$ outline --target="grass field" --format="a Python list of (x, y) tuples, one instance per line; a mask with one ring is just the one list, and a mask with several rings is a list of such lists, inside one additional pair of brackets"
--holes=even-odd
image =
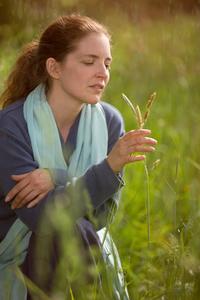
[[(147, 236), (148, 232), (146, 214), (147, 190), (147, 182), (144, 170), (144, 165), (140, 163), (126, 168), (126, 185), (123, 192), (122, 201), (113, 229), (122, 256), (128, 279), (130, 294), (136, 299), (199, 299), (200, 295), (199, 290), (199, 245), (200, 189), (199, 130), (200, 112), (199, 103), (200, 87), (199, 83), (200, 67), (200, 41), (198, 37), (200, 25), (199, 21), (194, 18), (179, 16), (174, 19), (154, 22), (132, 27), (128, 25), (114, 49), (115, 60), (111, 85), (107, 93), (107, 98), (112, 100), (122, 113), (127, 129), (133, 129), (136, 125), (130, 110), (121, 99), (120, 95), (123, 91), (136, 103), (143, 107), (150, 93), (156, 91), (157, 95), (147, 127), (151, 128), (153, 136), (158, 139), (159, 144), (155, 153), (147, 157), (147, 163), (149, 171), (150, 197), (150, 245)], [(160, 164), (152, 170), (153, 161), (160, 159)]]
[[(104, 98), (117, 107), (124, 117), (126, 130), (133, 129), (137, 126), (130, 110), (121, 97), (121, 93), (125, 94), (144, 109), (147, 98), (152, 92), (156, 91), (157, 95), (149, 120), (146, 126), (152, 130), (152, 134), (159, 142), (156, 152), (147, 156), (147, 164), (150, 178), (146, 176), (143, 162), (127, 166), (125, 173), (125, 179), (126, 185), (123, 190), (121, 204), (111, 228), (122, 259), (131, 298), (135, 300), (150, 299), (196, 300), (200, 298), (200, 185), (200, 140), (199, 135), (200, 113), (200, 24), (199, 17), (192, 17), (180, 15), (170, 19), (144, 22), (139, 24), (124, 23), (122, 28), (114, 28), (113, 33), (113, 54), (114, 60), (111, 72), (111, 81)], [(11, 36), (1, 44), (0, 61), (0, 88), (18, 51), (19, 46), (29, 37), (34, 35), (34, 31), (25, 34), (25, 38)], [(160, 158), (160, 162), (155, 168), (153, 162)], [(147, 205), (150, 201), (150, 208), (147, 213)], [(150, 239), (147, 238), (150, 229)], [(150, 224), (146, 221), (150, 219)]]

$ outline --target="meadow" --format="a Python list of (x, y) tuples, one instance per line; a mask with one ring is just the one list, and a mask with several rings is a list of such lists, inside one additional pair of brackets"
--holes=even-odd
[[(124, 176), (126, 184), (122, 191), (121, 202), (114, 221), (111, 226), (112, 233), (120, 253), (131, 299), (138, 300), (148, 299), (175, 300), (200, 300), (200, 183), (200, 140), (199, 135), (200, 113), (200, 34), (200, 16), (177, 15), (173, 17), (132, 23), (124, 19), (123, 26), (116, 26), (116, 21), (110, 22), (110, 27), (113, 34), (113, 62), (111, 70), (111, 82), (104, 95), (104, 99), (118, 108), (124, 119), (126, 131), (137, 127), (131, 111), (120, 95), (124, 93), (144, 111), (146, 102), (150, 94), (156, 90), (157, 95), (146, 128), (152, 129), (152, 136), (158, 140), (158, 144), (154, 153), (147, 156), (146, 162), (148, 170), (148, 177), (145, 172), (144, 163), (140, 162), (126, 167)], [(4, 80), (22, 44), (36, 35), (35, 29), (30, 26), (14, 36), (13, 31), (6, 27), (1, 29), (4, 37), (1, 42), (0, 61), (0, 89), (2, 90)]]

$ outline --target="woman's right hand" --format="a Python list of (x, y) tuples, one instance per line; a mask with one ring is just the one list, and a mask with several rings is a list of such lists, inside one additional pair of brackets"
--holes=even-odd
[(151, 152), (155, 150), (154, 146), (158, 142), (154, 139), (147, 136), (151, 134), (151, 131), (147, 129), (138, 129), (136, 130), (132, 130), (126, 133), (121, 137), (118, 140), (115, 144), (107, 157), (107, 160), (109, 165), (113, 171), (115, 173), (116, 173), (120, 172), (123, 167), (127, 164), (143, 160), (145, 159), (145, 155), (141, 154), (141, 155), (138, 154), (134, 155), (134, 153), (142, 152), (141, 153)]
[(5, 202), (9, 202), (12, 201), (12, 206), (11, 204), (12, 209), (20, 208), (26, 206), (30, 208), (38, 204), (47, 194), (47, 193), (55, 188), (54, 183), (52, 179), (48, 170), (49, 169), (35, 169), (33, 171), (19, 175), (13, 175), (11, 176), (14, 181), (16, 181), (16, 185), (10, 190), (5, 199)]

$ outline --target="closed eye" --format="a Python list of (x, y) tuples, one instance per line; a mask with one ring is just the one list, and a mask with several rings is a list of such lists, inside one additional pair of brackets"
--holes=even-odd
[(106, 69), (110, 70), (111, 69), (111, 65), (109, 64), (105, 64)]
[[(87, 66), (92, 65), (94, 64), (94, 61), (90, 61), (92, 62), (81, 62), (85, 65), (89, 65)], [(106, 69), (109, 70), (110, 70), (111, 66), (110, 64), (105, 64)]]
[(83, 64), (87, 65), (91, 65), (95, 62), (83, 62)]

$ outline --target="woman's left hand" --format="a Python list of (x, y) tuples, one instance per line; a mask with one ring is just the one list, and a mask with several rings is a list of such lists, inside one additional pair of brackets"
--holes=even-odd
[(13, 180), (17, 182), (15, 186), (10, 190), (5, 199), (5, 203), (13, 200), (12, 205), (11, 204), (12, 209), (20, 208), (28, 204), (27, 207), (29, 208), (35, 206), (38, 202), (44, 198), (49, 191), (53, 190), (55, 186), (48, 170), (44, 169), (36, 169), (36, 170), (26, 173), (19, 175), (13, 175), (11, 176)]

